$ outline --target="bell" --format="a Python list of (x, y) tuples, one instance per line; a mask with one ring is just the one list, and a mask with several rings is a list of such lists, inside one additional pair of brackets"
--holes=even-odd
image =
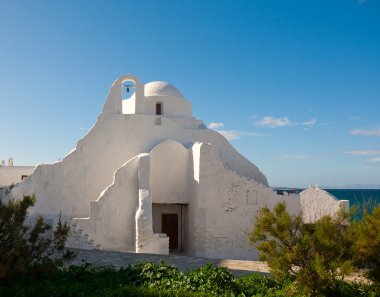
[(130, 92), (130, 90), (128, 86), (126, 89), (126, 92)]

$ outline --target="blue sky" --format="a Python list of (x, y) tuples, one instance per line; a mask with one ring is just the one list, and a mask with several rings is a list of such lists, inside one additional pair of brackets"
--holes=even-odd
[(193, 103), (193, 115), (228, 137), (235, 148), (260, 168), (273, 186), (307, 186), (311, 183), (334, 186), (350, 184), (380, 184), (380, 0), (290, 1), (277, 0), (257, 1), (158, 1), (0, 1), (0, 160), (14, 156), (16, 165), (21, 165), (52, 162), (66, 155), (95, 122), (102, 107), (111, 83), (122, 74), (133, 73), (144, 83), (156, 80), (162, 80), (172, 83)]

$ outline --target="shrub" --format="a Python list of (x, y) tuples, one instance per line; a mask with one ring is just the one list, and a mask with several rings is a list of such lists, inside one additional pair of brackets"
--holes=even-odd
[[(95, 297), (106, 296), (175, 296), (182, 297), (231, 296), (282, 297), (305, 297), (310, 296), (298, 292), (295, 282), (288, 280), (281, 282), (259, 274), (250, 275), (239, 278), (232, 278), (234, 289), (229, 286), (231, 280), (226, 282), (216, 281), (204, 286), (206, 275), (226, 275), (218, 268), (210, 265), (187, 273), (178, 273), (188, 281), (198, 279), (199, 287), (187, 288), (186, 283), (174, 282), (172, 286), (168, 287), (162, 281), (174, 272), (173, 268), (162, 263), (156, 264), (149, 262), (142, 262), (133, 267), (129, 267), (118, 270), (111, 267), (96, 267), (86, 263), (80, 266), (71, 266), (60, 270), (56, 270), (33, 279), (29, 278), (17, 278), (8, 283), (0, 283), (0, 297), (24, 297), (31, 296), (48, 297), (53, 296), (57, 297), (62, 296), (80, 297), (87, 296)], [(375, 287), (364, 284), (355, 284), (339, 281), (334, 289), (321, 296), (348, 297), (379, 297)], [(136, 276), (137, 272), (145, 281), (138, 284), (132, 281)], [(155, 277), (146, 277), (143, 275), (149, 275), (155, 271)], [(158, 278), (157, 271), (164, 271)], [(149, 280), (153, 280), (154, 285), (150, 285)], [(211, 285), (213, 286), (211, 290), (206, 289)]]
[(204, 293), (206, 293), (213, 296), (228, 293), (233, 293), (239, 291), (234, 276), (225, 268), (214, 266), (210, 263), (198, 269), (190, 271), (186, 274), (181, 272), (175, 267), (165, 265), (162, 261), (158, 264), (152, 262), (146, 261), (137, 264), (133, 267), (129, 267), (127, 273), (127, 281), (139, 286), (140, 285), (157, 288), (161, 290), (174, 290)]
[(188, 284), (187, 288), (194, 291), (205, 292), (212, 294), (219, 295), (228, 292), (232, 293), (237, 292), (238, 288), (234, 277), (230, 271), (223, 267), (219, 267), (213, 266), (210, 262), (208, 264), (196, 270), (191, 271), (186, 275)]
[(6, 204), (0, 201), (0, 281), (14, 278), (18, 276), (28, 275), (33, 276), (47, 271), (51, 271), (63, 265), (64, 261), (70, 259), (74, 253), (65, 250), (64, 245), (69, 229), (68, 223), (63, 223), (59, 217), (57, 228), (54, 230), (52, 239), (46, 236), (45, 232), (49, 230), (51, 226), (45, 223), (42, 217), (38, 217), (33, 226), (26, 226), (25, 223), (28, 208), (33, 206), (35, 202), (35, 196), (24, 196), (22, 200), (9, 200)]
[(342, 212), (337, 218), (326, 216), (314, 223), (307, 224), (302, 221), (302, 217), (298, 215), (290, 215), (286, 210), (285, 203), (278, 203), (272, 211), (267, 208), (262, 208), (256, 219), (256, 223), (249, 239), (251, 243), (258, 243), (257, 248), (260, 252), (260, 258), (266, 261), (271, 269), (271, 273), (277, 280), (283, 281), (294, 276), (302, 291), (316, 295), (320, 292), (334, 288), (336, 278), (343, 278), (353, 271), (352, 250), (353, 239), (348, 230), (348, 225), (344, 223), (347, 222), (348, 214)]
[(274, 296), (274, 294), (283, 288), (286, 282), (282, 283), (278, 282), (272, 278), (264, 276), (264, 275), (256, 273), (257, 274), (253, 274), (246, 276), (244, 276), (237, 280), (237, 284), (244, 296)]
[(366, 268), (368, 272), (367, 276), (376, 283), (380, 284), (380, 204), (371, 211), (369, 212), (364, 211), (362, 221), (354, 221), (351, 225), (351, 230), (355, 239), (354, 245), (355, 257), (355, 264), (360, 268)]
[(184, 274), (176, 268), (172, 266), (165, 265), (163, 261), (158, 264), (148, 261), (146, 261), (137, 263), (134, 267), (129, 267), (128, 276), (128, 281), (129, 281), (136, 285), (140, 285), (144, 284), (152, 287), (169, 288), (175, 286), (181, 286), (182, 282), (184, 278)]

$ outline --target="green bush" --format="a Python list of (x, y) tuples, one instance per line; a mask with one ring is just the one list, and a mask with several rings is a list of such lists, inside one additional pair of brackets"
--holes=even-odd
[(380, 285), (380, 204), (370, 212), (364, 211), (362, 220), (358, 221), (358, 219), (351, 224), (351, 231), (355, 239), (354, 243), (355, 259), (355, 264), (360, 268), (364, 268), (368, 270), (367, 276), (376, 283)]
[(141, 285), (158, 288), (162, 290), (170, 290), (174, 289), (179, 290), (183, 290), (197, 292), (204, 292), (213, 295), (219, 295), (228, 292), (234, 293), (238, 290), (234, 276), (226, 268), (216, 267), (210, 263), (198, 269), (185, 274), (181, 272), (175, 267), (165, 265), (162, 261), (158, 265), (152, 262), (146, 261), (137, 264), (133, 267), (130, 267), (126, 270), (127, 274), (127, 280), (138, 286)]
[(34, 276), (47, 271), (52, 271), (63, 265), (65, 260), (71, 259), (73, 253), (65, 250), (64, 246), (69, 229), (68, 223), (64, 223), (59, 219), (57, 227), (53, 233), (53, 239), (43, 234), (52, 227), (45, 223), (42, 217), (38, 217), (33, 226), (26, 226), (25, 221), (27, 214), (27, 210), (35, 204), (35, 196), (26, 196), (21, 200), (9, 200), (7, 204), (0, 200), (0, 281), (8, 280), (25, 275)]
[[(52, 296), (57, 297), (78, 297), (89, 296), (94, 297), (115, 296), (182, 296), (187, 297), (224, 296), (289, 297), (305, 297), (310, 295), (299, 292), (295, 281), (289, 280), (280, 282), (259, 274), (254, 274), (238, 278), (231, 277), (217, 267), (209, 265), (187, 273), (182, 273), (175, 269), (162, 263), (157, 265), (150, 262), (142, 262), (133, 267), (129, 267), (118, 270), (111, 267), (97, 267), (87, 264), (79, 266), (73, 266), (60, 270), (56, 270), (49, 273), (41, 274), (36, 278), (22, 277), (14, 278), (10, 283), (0, 283), (0, 297), (24, 297), (31, 296), (48, 297)], [(318, 296), (351, 297), (374, 297), (379, 296), (374, 286), (362, 284), (353, 284), (339, 281), (333, 289)], [(168, 287), (164, 280), (172, 277), (174, 272), (175, 281)], [(198, 283), (199, 287), (187, 288), (187, 281)], [(185, 283), (178, 282), (183, 276)], [(143, 278), (142, 282), (137, 279), (138, 275)], [(209, 275), (213, 280), (207, 283)], [(233, 282), (233, 289), (229, 286)]]
[(284, 283), (286, 287), (287, 282), (282, 283), (278, 282), (272, 278), (267, 277), (261, 274), (252, 274), (247, 276), (244, 276), (237, 280), (237, 285), (241, 291), (245, 296), (275, 296), (278, 292), (284, 288)]
[(212, 294), (219, 295), (225, 293), (235, 293), (239, 290), (234, 277), (226, 268), (213, 266), (210, 262), (208, 264), (196, 270), (191, 271), (186, 275), (188, 284), (187, 288), (193, 291), (206, 292)]
[(135, 285), (146, 285), (152, 287), (166, 288), (177, 287), (182, 287), (185, 283), (185, 275), (176, 268), (172, 266), (165, 265), (162, 261), (158, 264), (149, 261), (145, 261), (136, 264), (135, 266), (129, 268), (125, 271), (127, 275), (127, 280), (131, 282)]
[(252, 243), (258, 243), (257, 248), (260, 252), (260, 258), (268, 263), (272, 274), (277, 280), (282, 281), (294, 277), (303, 292), (314, 295), (334, 288), (337, 278), (342, 279), (353, 271), (352, 249), (353, 238), (348, 231), (347, 219), (349, 215), (343, 212), (334, 219), (327, 215), (313, 224), (305, 224), (300, 215), (290, 215), (286, 210), (285, 203), (278, 203), (272, 211), (267, 208), (262, 208), (256, 219), (256, 223), (249, 238)]

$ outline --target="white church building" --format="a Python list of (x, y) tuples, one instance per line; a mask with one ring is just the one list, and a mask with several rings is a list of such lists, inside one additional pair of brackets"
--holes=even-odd
[[(271, 208), (280, 201), (285, 201), (289, 210), (293, 213), (303, 212), (311, 221), (325, 214), (335, 212), (342, 207), (347, 207), (347, 201), (339, 201), (322, 190), (310, 189), (300, 195), (294, 194), (279, 195), (269, 187), (266, 177), (258, 168), (237, 152), (221, 134), (206, 127), (202, 121), (193, 117), (191, 103), (173, 85), (160, 81), (143, 84), (134, 75), (126, 75), (116, 80), (112, 85), (102, 111), (93, 127), (77, 144), (76, 148), (61, 161), (51, 164), (39, 164), (30, 175), (13, 187), (8, 197), (20, 198), (24, 195), (35, 194), (37, 201), (31, 212), (32, 216), (41, 215), (48, 219), (55, 220), (59, 213), (71, 220), (73, 230), (67, 244), (72, 247), (101, 249), (133, 252), (167, 254), (172, 251), (181, 252), (186, 255), (216, 258), (247, 259), (258, 259), (258, 252), (248, 243), (247, 234), (253, 227), (254, 219), (260, 208), (267, 206)], [(135, 91), (131, 98), (123, 100), (124, 87)], [(327, 207), (318, 207), (319, 202)], [(310, 203), (307, 197), (313, 197)]]

